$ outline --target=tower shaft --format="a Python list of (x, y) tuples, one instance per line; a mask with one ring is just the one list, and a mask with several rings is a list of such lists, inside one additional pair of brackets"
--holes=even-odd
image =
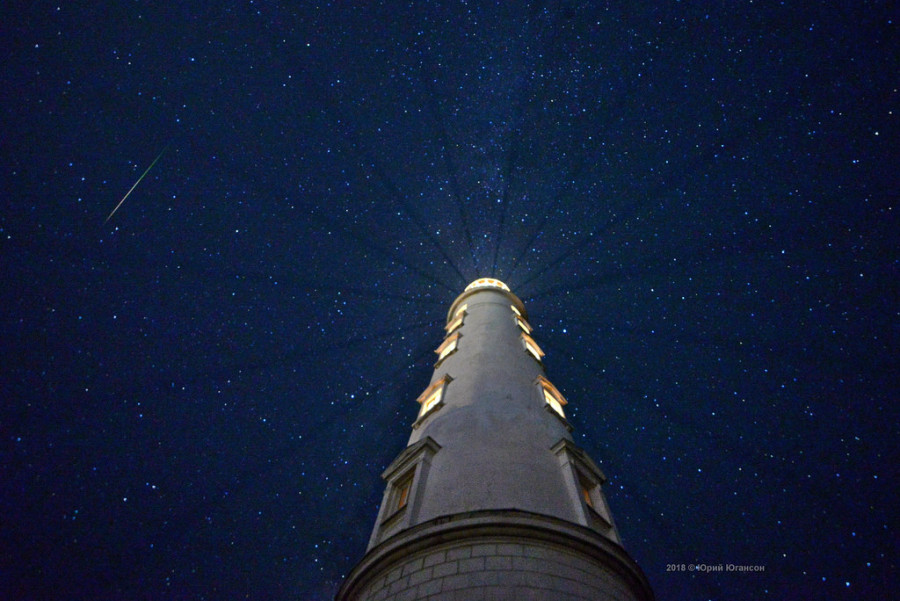
[(383, 473), (387, 486), (365, 558), (351, 572), (338, 594), (337, 600), (424, 599), (653, 599), (643, 573), (622, 548), (602, 490), (605, 475), (573, 441), (565, 414), (566, 399), (545, 376), (541, 349), (535, 341), (523, 303), (501, 282), (487, 278), (475, 281), (452, 303), (431, 381), (418, 399), (419, 411), (407, 446)]

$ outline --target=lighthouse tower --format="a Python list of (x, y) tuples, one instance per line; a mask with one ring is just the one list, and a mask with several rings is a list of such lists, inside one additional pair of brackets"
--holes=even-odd
[(437, 348), (434, 375), (417, 400), (418, 408), (408, 445), (382, 474), (387, 486), (366, 554), (350, 573), (335, 598), (339, 601), (416, 600), (651, 600), (654, 596), (642, 571), (623, 549), (602, 490), (606, 478), (596, 464), (573, 441), (565, 413), (566, 399), (546, 376), (542, 361), (544, 354), (534, 337), (524, 305), (499, 279), (483, 278), (471, 283), (449, 308), (443, 341)]

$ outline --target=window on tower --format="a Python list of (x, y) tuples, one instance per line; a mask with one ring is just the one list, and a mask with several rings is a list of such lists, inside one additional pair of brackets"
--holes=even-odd
[(463, 323), (466, 315), (465, 306), (463, 306), (462, 310), (457, 312), (455, 316), (451, 322), (445, 327), (446, 333), (449, 334), (453, 332), (460, 327)]
[(593, 525), (597, 526), (601, 531), (610, 529), (612, 523), (609, 512), (602, 493), (600, 481), (585, 474), (580, 469), (576, 469), (578, 484), (581, 490), (583, 502), (588, 509), (588, 516)]
[(420, 415), (425, 415), (439, 403), (442, 399), (443, 388), (440, 387), (429, 394), (422, 402), (421, 411)]
[(452, 379), (449, 375), (445, 375), (439, 380), (430, 385), (419, 397), (417, 401), (421, 404), (419, 416), (413, 427), (417, 427), (423, 421), (425, 417), (443, 406), (443, 396), (447, 385)]
[(455, 333), (444, 340), (444, 341), (435, 351), (438, 356), (436, 366), (442, 362), (445, 358), (457, 350), (458, 346), (458, 342), (461, 336), (459, 333)]
[(530, 335), (524, 332), (522, 332), (521, 337), (525, 350), (533, 356), (539, 363), (544, 355), (544, 353)]
[(414, 471), (411, 471), (410, 473), (402, 477), (394, 487), (392, 510), (397, 511), (403, 509), (407, 506), (409, 499), (409, 494), (412, 486)]
[(432, 459), (441, 447), (430, 436), (424, 436), (422, 439), (408, 446), (385, 470), (382, 477), (387, 483), (375, 528), (370, 539), (370, 548), (401, 530), (411, 525), (415, 509), (421, 501), (423, 491), (428, 479), (428, 474)]
[(565, 421), (565, 415), (562, 407), (567, 404), (566, 400), (553, 384), (548, 381), (545, 377), (541, 375), (536, 380), (541, 392), (543, 398), (547, 406), (551, 409), (560, 417)]
[(569, 489), (569, 498), (578, 517), (578, 522), (618, 542), (618, 536), (612, 523), (609, 510), (602, 491), (602, 485), (606, 480), (601, 470), (582, 449), (578, 448), (570, 439), (564, 438), (550, 449), (559, 457), (565, 480)]
[(592, 490), (595, 486), (593, 482), (588, 481), (586, 477), (579, 473), (578, 476), (579, 484), (584, 502), (589, 507), (593, 509), (594, 503), (592, 496)]
[(516, 324), (527, 334), (531, 334), (532, 330), (531, 326), (523, 319), (519, 317), (515, 317)]
[(590, 507), (593, 507), (593, 502), (590, 491), (583, 483), (582, 485), (582, 494), (586, 504)]
[(510, 307), (514, 314), (521, 318), (523, 317), (521, 312), (519, 310), (515, 305), (510, 305)]

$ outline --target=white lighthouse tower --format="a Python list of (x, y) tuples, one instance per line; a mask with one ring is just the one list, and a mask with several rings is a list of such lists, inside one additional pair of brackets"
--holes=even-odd
[(383, 473), (387, 487), (365, 556), (347, 577), (337, 596), (337, 601), (428, 600), (651, 600), (654, 596), (642, 571), (623, 549), (602, 490), (605, 478), (600, 469), (573, 441), (565, 414), (566, 400), (545, 375), (540, 346), (533, 337), (524, 304), (501, 281), (487, 277), (471, 283), (451, 305), (431, 381), (418, 398), (418, 408), (408, 445)]

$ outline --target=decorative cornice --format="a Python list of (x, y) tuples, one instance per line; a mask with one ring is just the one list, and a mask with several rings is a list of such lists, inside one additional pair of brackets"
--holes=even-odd
[(390, 465), (386, 468), (382, 474), (383, 480), (388, 480), (397, 472), (404, 469), (415, 460), (421, 450), (428, 452), (433, 455), (439, 451), (441, 447), (432, 437), (426, 436), (425, 438), (409, 446), (400, 453)]
[(577, 459), (601, 484), (605, 484), (607, 480), (606, 476), (595, 462), (590, 458), (588, 454), (569, 439), (563, 438), (553, 446), (550, 450), (557, 455), (564, 450)]

